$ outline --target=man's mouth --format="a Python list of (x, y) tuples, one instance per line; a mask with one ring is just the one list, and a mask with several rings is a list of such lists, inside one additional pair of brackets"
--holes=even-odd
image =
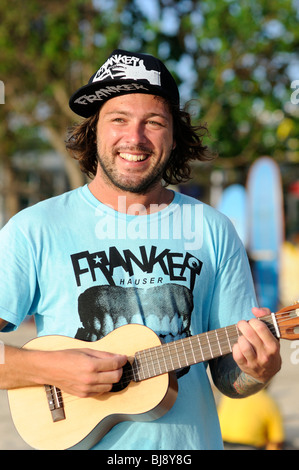
[(146, 160), (149, 156), (149, 154), (144, 154), (146, 153), (140, 154), (134, 154), (122, 152), (120, 152), (119, 155), (121, 158), (127, 161), (134, 161), (132, 162), (142, 161)]
[(122, 159), (127, 161), (128, 162), (143, 162), (143, 161), (148, 159), (152, 153), (153, 152), (149, 149), (144, 147), (138, 147), (134, 148), (120, 148), (117, 153)]

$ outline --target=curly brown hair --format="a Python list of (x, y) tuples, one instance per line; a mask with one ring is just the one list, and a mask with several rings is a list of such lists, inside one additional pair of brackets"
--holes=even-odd
[[(169, 160), (162, 177), (166, 184), (176, 184), (188, 181), (191, 177), (190, 161), (211, 161), (214, 157), (206, 145), (203, 145), (203, 138), (208, 135), (208, 130), (206, 125), (192, 125), (190, 112), (182, 110), (178, 107), (168, 103), (173, 117), (173, 128), (176, 145), (170, 156)], [(70, 152), (73, 158), (78, 160), (81, 171), (91, 178), (96, 175), (98, 162), (97, 147), (97, 140), (96, 129), (100, 111), (100, 107), (96, 114), (69, 128), (66, 143), (66, 147)]]

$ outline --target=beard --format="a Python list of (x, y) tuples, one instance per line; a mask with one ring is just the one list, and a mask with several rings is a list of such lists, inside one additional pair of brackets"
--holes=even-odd
[[(136, 175), (134, 171), (132, 173), (125, 176), (119, 173), (112, 160), (108, 157), (97, 155), (98, 162), (106, 179), (107, 182), (120, 190), (137, 194), (144, 194), (149, 191), (161, 181), (166, 167), (167, 167), (171, 152), (170, 150), (168, 160), (157, 163), (153, 168), (149, 168), (144, 175)], [(121, 149), (121, 152), (137, 151), (151, 155), (153, 151), (140, 146), (132, 148)], [(118, 150), (113, 152), (113, 156), (116, 157), (120, 150)]]

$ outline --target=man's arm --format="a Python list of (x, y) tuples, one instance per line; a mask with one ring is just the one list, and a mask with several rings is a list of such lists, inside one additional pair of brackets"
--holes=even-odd
[[(37, 385), (51, 384), (56, 386), (68, 393), (81, 397), (88, 397), (107, 392), (111, 389), (113, 383), (117, 383), (120, 379), (122, 374), (122, 368), (125, 364), (127, 360), (126, 356), (108, 353), (85, 348), (86, 349), (73, 349), (61, 351), (37, 351), (21, 349), (9, 346), (4, 346), (4, 363), (0, 364), (0, 389), (9, 389)], [(0, 319), (0, 331), (8, 323)]]
[(241, 398), (246, 397), (259, 391), (264, 388), (265, 384), (258, 381), (249, 375), (243, 372), (237, 365), (233, 358), (232, 354), (214, 359), (210, 363), (211, 374), (215, 385), (221, 393), (231, 398)]
[[(242, 334), (236, 345), (234, 345), (232, 354), (215, 359), (210, 362), (210, 367), (213, 380), (218, 389), (224, 394), (233, 398), (238, 398), (245, 397), (257, 392), (263, 388), (280, 369), (281, 363), (279, 341), (272, 334), (266, 325), (256, 318), (248, 322), (242, 321), (238, 322), (238, 327)], [(253, 312), (256, 317), (261, 317), (269, 313), (269, 309), (253, 309)]]

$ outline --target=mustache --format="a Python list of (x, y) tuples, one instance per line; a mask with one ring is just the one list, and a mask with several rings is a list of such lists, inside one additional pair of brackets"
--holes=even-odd
[(153, 150), (148, 147), (147, 146), (138, 144), (139, 145), (127, 145), (115, 148), (113, 152), (115, 155), (119, 153), (124, 153), (137, 152), (150, 155), (154, 153)]

